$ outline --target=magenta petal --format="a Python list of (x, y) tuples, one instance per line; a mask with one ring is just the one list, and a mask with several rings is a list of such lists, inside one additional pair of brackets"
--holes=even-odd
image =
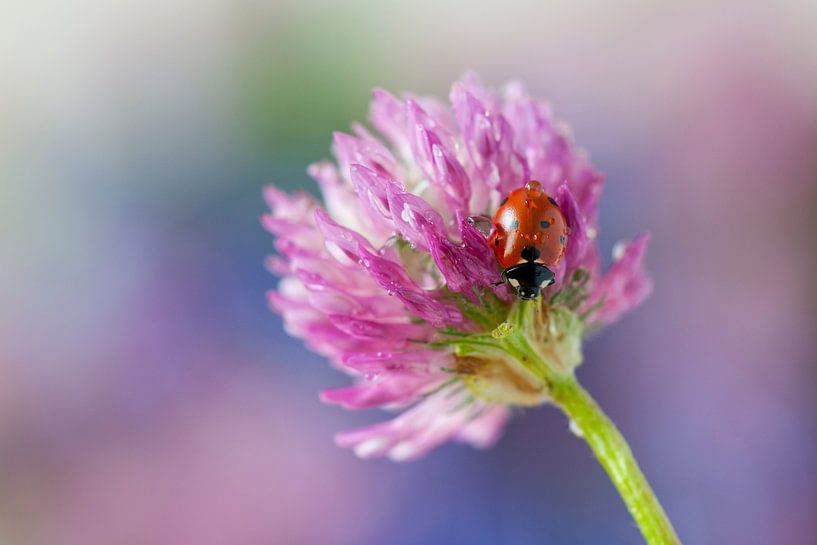
[(277, 256), (268, 256), (265, 260), (265, 268), (271, 273), (277, 276), (282, 276), (290, 272), (289, 262)]
[(271, 214), (263, 214), (261, 217), (261, 224), (266, 230), (272, 234), (277, 235), (288, 233), (293, 229), (296, 229), (298, 226), (290, 221), (277, 218)]
[(303, 192), (299, 192), (291, 195), (271, 185), (265, 187), (263, 191), (264, 198), (271, 210), (274, 217), (284, 219), (288, 219), (297, 222), (309, 221), (311, 210), (315, 208), (318, 204), (312, 196)]
[(437, 327), (453, 326), (462, 328), (465, 324), (461, 313), (453, 306), (443, 303), (426, 294), (412, 283), (406, 281), (387, 267), (373, 263), (370, 267), (373, 276), (383, 288), (401, 300), (412, 313)]
[(499, 267), (494, 254), (488, 245), (487, 238), (464, 216), (460, 214), (456, 217), (462, 243), (466, 253), (479, 263), (476, 272), (484, 281), (492, 283), (500, 279)]
[(505, 90), (505, 104), (503, 108), (503, 114), (513, 129), (515, 138), (515, 147), (522, 156), (524, 156), (529, 167), (531, 177), (541, 182), (547, 192), (551, 193), (567, 176), (572, 154), (568, 136), (563, 129), (554, 124), (550, 108), (547, 104), (531, 99), (524, 88), (518, 84), (509, 84)]
[(348, 179), (351, 165), (358, 164), (391, 178), (395, 176), (398, 170), (396, 161), (389, 150), (378, 141), (372, 138), (368, 134), (361, 131), (361, 134), (367, 134), (367, 138), (356, 137), (340, 132), (335, 132), (333, 138), (334, 143), (333, 150), (339, 164), (341, 173)]
[(566, 266), (567, 274), (571, 274), (575, 270), (582, 267), (591, 272), (586, 256), (591, 248), (591, 241), (588, 236), (588, 228), (586, 220), (573, 197), (567, 183), (563, 183), (556, 191), (556, 200), (565, 217), (569, 231), (564, 259)]
[(451, 291), (464, 293), (473, 297), (478, 284), (472, 281), (468, 273), (470, 260), (465, 252), (447, 239), (432, 231), (426, 230), (426, 239), (434, 262), (446, 281), (446, 285)]
[(443, 194), (447, 205), (453, 210), (468, 210), (468, 205), (471, 193), (470, 181), (466, 172), (452, 151), (454, 147), (452, 137), (430, 116), (413, 100), (407, 101), (409, 136), (409, 141), (414, 158), (420, 169), (433, 181), (435, 185)]
[(598, 202), (602, 192), (605, 178), (604, 175), (596, 171), (590, 166), (589, 162), (583, 153), (576, 153), (569, 176), (570, 186), (578, 206), (585, 216), (589, 225), (595, 226), (597, 222), (598, 206)]
[(498, 440), (501, 436), (507, 422), (510, 416), (510, 411), (508, 407), (503, 405), (494, 405), (487, 408), (484, 412), (464, 426), (457, 434), (455, 438), (459, 441), (466, 442), (477, 448), (483, 449), (492, 447)]
[(431, 150), (433, 169), (432, 177), (443, 190), (447, 204), (454, 211), (467, 211), (469, 207), (469, 201), (471, 194), (471, 188), (469, 178), (465, 170), (453, 154), (440, 143), (431, 143)]
[(467, 71), (462, 76), (454, 85), (460, 87), (477, 99), (480, 103), (484, 104), (488, 111), (495, 113), (500, 112), (502, 104), (499, 96), (494, 89), (484, 85), (480, 77), (474, 71)]
[(353, 337), (365, 339), (375, 339), (403, 343), (413, 340), (426, 340), (430, 332), (425, 325), (411, 324), (387, 323), (357, 318), (347, 315), (329, 315), (330, 322), (341, 331)]
[[(406, 100), (407, 121), (412, 149), (418, 162), (430, 162), (430, 144), (437, 143), (443, 144), (448, 147), (452, 146), (453, 142), (452, 138), (448, 131), (422, 108), (418, 102), (413, 99)], [(432, 137), (433, 142), (428, 140)]]
[(325, 239), (325, 244), (329, 253), (344, 265), (353, 265), (360, 262), (360, 253), (364, 250), (373, 251), (371, 244), (357, 232), (340, 226), (333, 220), (322, 209), (316, 209), (315, 214), (316, 222)]
[(360, 409), (388, 405), (404, 405), (415, 401), (421, 397), (423, 392), (431, 390), (443, 380), (439, 375), (413, 375), (394, 372), (382, 375), (370, 380), (366, 380), (355, 386), (322, 391), (320, 395), (321, 400), (325, 403), (336, 404), (348, 408)]
[(430, 204), (420, 197), (403, 191), (395, 186), (390, 186), (387, 190), (387, 198), (393, 221), (398, 233), (416, 248), (427, 252), (430, 250), (426, 240), (425, 232), (434, 232), (443, 237), (445, 223), (442, 217)]
[(337, 339), (337, 331), (326, 321), (325, 317), (296, 295), (286, 295), (271, 290), (268, 294), (268, 300), (271, 308), (283, 315), (285, 331), (292, 336), (304, 339), (311, 350), (337, 361), (342, 357), (345, 339)]
[(361, 206), (371, 220), (383, 230), (394, 230), (394, 225), (388, 201), (388, 192), (390, 187), (395, 191), (401, 190), (399, 185), (381, 173), (372, 170), (362, 165), (355, 164), (350, 167), (350, 177)]
[(456, 127), (451, 110), (447, 103), (433, 96), (422, 96), (406, 93), (404, 96), (406, 103), (413, 102), (421, 107), (428, 117), (433, 120), (434, 127), (449, 135), (456, 135)]
[(314, 198), (302, 192), (291, 195), (270, 186), (264, 189), (264, 196), (271, 208), (270, 212), (262, 216), (261, 221), (265, 229), (276, 235), (275, 245), (280, 254), (289, 257), (297, 255), (318, 255), (324, 252), (313, 218), (313, 214), (318, 205)]
[(406, 109), (405, 104), (383, 89), (377, 88), (373, 90), (373, 97), (369, 115), (372, 125), (398, 149), (407, 151), (408, 143)]
[(475, 284), (488, 288), (503, 300), (510, 300), (512, 295), (506, 283), (502, 281), (501, 273), (494, 254), (489, 247), (484, 235), (462, 215), (458, 215), (457, 220), (463, 247), (463, 253), (469, 257), (469, 273)]
[(361, 265), (386, 292), (399, 298), (415, 316), (422, 318), (438, 327), (462, 324), (463, 320), (461, 313), (451, 305), (441, 302), (414, 283), (401, 265), (377, 254), (364, 238), (358, 234), (337, 225), (322, 210), (316, 210), (316, 219), (319, 227), (326, 239), (326, 243), (331, 253), (344, 263)]
[[(468, 227), (472, 227), (460, 215), (459, 220), (461, 230), (466, 230), (463, 244), (455, 244), (448, 239), (430, 230), (426, 231), (426, 238), (433, 260), (445, 279), (449, 290), (463, 294), (473, 302), (478, 302), (477, 294), (482, 287), (491, 290), (501, 279), (495, 258), (484, 253), (488, 250), (484, 237), (480, 234), (481, 242), (477, 243), (472, 239), (473, 234), (467, 231)], [(466, 238), (471, 246), (466, 245)]]
[(643, 233), (630, 243), (618, 248), (617, 257), (614, 263), (594, 285), (591, 297), (585, 305), (587, 310), (599, 305), (592, 313), (588, 321), (593, 325), (608, 324), (616, 320), (623, 314), (635, 308), (643, 302), (652, 291), (652, 283), (644, 268), (644, 260), (650, 236)]
[[(386, 456), (395, 461), (408, 461), (421, 457), (430, 450), (451, 439), (465, 440), (479, 446), (487, 445), (499, 432), (502, 424), (497, 414), (491, 414), (492, 405), (475, 400), (468, 403), (469, 394), (463, 391), (452, 393), (442, 391), (425, 399), (390, 421), (359, 429), (341, 433), (336, 436), (336, 442), (339, 446), (354, 449), (356, 455), (363, 458)], [(470, 433), (462, 431), (487, 414), (495, 421), (491, 422), (486, 421), (482, 430), (478, 424)]]
[(453, 368), (452, 355), (447, 352), (436, 350), (407, 350), (405, 351), (384, 351), (373, 353), (348, 354), (344, 359), (344, 364), (350, 368), (363, 373), (378, 373), (398, 369), (408, 371), (415, 370), (446, 369)]
[(457, 116), (458, 123), (471, 158), (481, 175), (491, 188), (495, 189), (503, 195), (521, 186), (531, 178), (526, 159), (515, 151), (513, 141), (513, 129), (500, 112), (492, 111), (481, 102), (460, 82), (453, 86), (451, 93), (451, 101)]

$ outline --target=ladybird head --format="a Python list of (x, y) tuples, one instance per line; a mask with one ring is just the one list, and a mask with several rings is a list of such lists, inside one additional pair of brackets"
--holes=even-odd
[(536, 299), (539, 295), (542, 289), (550, 285), (554, 282), (555, 276), (552, 271), (540, 263), (530, 262), (526, 262), (521, 264), (508, 268), (503, 271), (503, 277), (514, 290), (521, 299)]
[(526, 300), (532, 300), (536, 299), (541, 291), (539, 287), (533, 286), (519, 286), (517, 289), (517, 294), (521, 299)]

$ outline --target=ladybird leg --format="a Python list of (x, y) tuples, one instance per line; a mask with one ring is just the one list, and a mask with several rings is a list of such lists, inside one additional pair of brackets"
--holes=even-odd
[(507, 282), (507, 278), (505, 270), (503, 270), (501, 274), (501, 280), (498, 282), (492, 282), (491, 285), (496, 286), (502, 285), (503, 284)]
[(467, 219), (468, 223), (478, 229), (483, 235), (487, 237), (490, 233), (493, 227), (492, 220), (491, 218), (485, 215), (477, 215), (473, 216), (469, 216)]

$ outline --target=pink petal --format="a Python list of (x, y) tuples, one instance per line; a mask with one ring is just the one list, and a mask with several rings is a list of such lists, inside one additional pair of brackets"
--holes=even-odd
[(407, 100), (409, 136), (409, 141), (415, 161), (421, 170), (433, 181), (436, 188), (443, 194), (446, 203), (452, 210), (462, 210), (467, 211), (471, 192), (470, 181), (466, 172), (451, 150), (455, 149), (451, 135), (444, 130), (441, 125), (425, 112), (415, 100)]
[(396, 190), (402, 190), (398, 184), (383, 174), (358, 164), (353, 164), (350, 168), (350, 177), (361, 208), (370, 219), (379, 232), (393, 234), (395, 229), (387, 197), (389, 188)]
[(396, 369), (407, 371), (437, 369), (448, 369), (453, 368), (452, 356), (448, 352), (437, 350), (406, 350), (404, 351), (384, 351), (373, 353), (350, 354), (344, 358), (344, 364), (350, 368), (363, 373), (379, 373)]
[(446, 325), (459, 325), (463, 323), (462, 315), (456, 308), (439, 300), (415, 284), (401, 265), (377, 254), (369, 244), (360, 235), (338, 225), (321, 210), (316, 210), (316, 219), (319, 227), (325, 238), (327, 246), (333, 249), (329, 251), (343, 262), (351, 265), (357, 263), (367, 271), (379, 286), (389, 294), (398, 297), (414, 315), (424, 319), (438, 327)]
[(579, 150), (574, 152), (574, 157), (568, 172), (569, 184), (578, 206), (585, 216), (589, 225), (593, 226), (597, 225), (598, 203), (604, 186), (605, 176), (592, 168), (584, 152)]
[[(451, 439), (462, 439), (478, 446), (486, 445), (498, 432), (500, 422), (496, 414), (490, 414), (493, 405), (476, 400), (470, 400), (470, 394), (465, 390), (451, 392), (443, 390), (425, 399), (390, 421), (336, 435), (336, 443), (341, 447), (354, 449), (356, 455), (363, 458), (386, 456), (395, 461), (406, 461), (419, 458), (430, 450)], [(486, 429), (475, 428), (472, 435), (466, 432), (463, 436), (458, 436), (461, 431), (487, 414), (496, 419), (493, 427), (490, 422), (485, 422)]]
[(409, 140), (407, 132), (407, 121), (405, 104), (383, 89), (377, 88), (373, 90), (373, 99), (371, 104), (369, 117), (373, 126), (390, 141), (392, 145), (401, 150), (409, 150)]
[(438, 374), (414, 375), (392, 371), (369, 380), (365, 380), (354, 386), (322, 391), (319, 398), (325, 403), (341, 405), (346, 408), (359, 409), (376, 407), (385, 405), (392, 406), (404, 405), (416, 401), (426, 392), (432, 390), (445, 379)]
[(510, 416), (510, 409), (506, 406), (497, 404), (490, 406), (479, 416), (468, 423), (457, 433), (455, 438), (460, 441), (468, 443), (477, 448), (483, 449), (491, 447), (496, 444), (502, 433)]
[(477, 98), (460, 82), (453, 86), (451, 93), (451, 101), (457, 116), (458, 123), (471, 158), (480, 174), (480, 178), (486, 182), (488, 186), (503, 195), (521, 186), (531, 178), (526, 159), (515, 151), (513, 129), (501, 113), (497, 111), (492, 111)]
[(339, 314), (333, 314), (328, 317), (332, 324), (341, 331), (355, 338), (368, 339), (375, 339), (390, 342), (392, 347), (396, 348), (411, 341), (427, 340), (432, 332), (426, 325), (407, 323), (389, 323), (362, 319), (347, 315)]
[(587, 221), (575, 200), (566, 182), (563, 182), (556, 191), (556, 200), (565, 217), (569, 231), (564, 259), (566, 274), (570, 276), (577, 268), (583, 268), (590, 273), (594, 273), (594, 267), (597, 262), (593, 242), (589, 237)]
[(585, 306), (587, 310), (598, 304), (601, 305), (591, 315), (588, 322), (595, 325), (608, 324), (616, 320), (623, 314), (633, 309), (642, 303), (652, 291), (652, 283), (644, 268), (644, 259), (650, 236), (643, 233), (626, 246), (620, 246), (620, 252), (615, 262), (605, 274), (594, 284), (592, 294)]
[(357, 164), (362, 165), (383, 175), (390, 178), (395, 177), (398, 171), (397, 162), (389, 150), (360, 127), (358, 127), (359, 134), (364, 136), (353, 136), (340, 132), (335, 132), (333, 136), (333, 148), (334, 154), (338, 160), (340, 171), (346, 179), (349, 179), (349, 170), (352, 165)]
[(426, 201), (420, 197), (402, 190), (393, 185), (387, 188), (387, 200), (395, 227), (398, 233), (416, 248), (426, 252), (430, 251), (426, 238), (426, 232), (433, 232), (444, 237), (445, 223), (441, 215)]

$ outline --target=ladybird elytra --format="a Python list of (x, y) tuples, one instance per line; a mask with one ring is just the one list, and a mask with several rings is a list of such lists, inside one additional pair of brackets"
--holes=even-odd
[(562, 259), (566, 249), (568, 229), (566, 220), (557, 202), (543, 191), (540, 182), (530, 181), (523, 187), (513, 191), (505, 197), (493, 217), (493, 230), (489, 242), (503, 271), (503, 277), (522, 299), (535, 299), (542, 289), (554, 281), (555, 276), (552, 270)]

